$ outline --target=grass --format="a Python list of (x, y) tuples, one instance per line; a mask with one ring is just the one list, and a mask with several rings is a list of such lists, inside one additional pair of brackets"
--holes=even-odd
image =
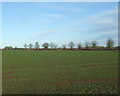
[(3, 58), (3, 94), (106, 94), (117, 94), (118, 92), (118, 51), (45, 51), (15, 50), (3, 50), (2, 54)]

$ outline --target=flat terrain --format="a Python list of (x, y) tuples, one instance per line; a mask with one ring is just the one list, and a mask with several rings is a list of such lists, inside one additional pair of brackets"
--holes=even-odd
[(117, 87), (118, 81), (118, 51), (69, 51), (54, 51), (56, 50), (51, 51), (47, 51), (41, 50), (43, 51), (27, 50), (3, 50), (2, 54), (3, 58), (3, 66), (2, 64), (3, 72), (2, 71), (3, 78), (2, 76), (3, 82), (3, 94), (100, 94), (101, 93), (106, 94), (114, 94), (118, 92), (118, 85)]

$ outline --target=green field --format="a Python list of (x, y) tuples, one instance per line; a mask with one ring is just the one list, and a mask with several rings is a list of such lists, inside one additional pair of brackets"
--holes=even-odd
[(3, 50), (2, 54), (3, 58), (2, 57), (3, 63), (2, 67), (3, 73), (2, 71), (3, 79), (2, 78), (3, 86), (3, 94), (106, 94), (117, 94), (118, 92), (118, 85), (117, 87), (118, 81), (118, 51), (69, 51), (50, 51), (42, 50), (44, 51), (26, 50)]

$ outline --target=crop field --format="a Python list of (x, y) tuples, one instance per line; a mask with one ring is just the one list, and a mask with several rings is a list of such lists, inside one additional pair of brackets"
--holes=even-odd
[(3, 62), (2, 69), (2, 88), (3, 94), (117, 94), (118, 92), (118, 51), (92, 51), (88, 50), (88, 51), (83, 50), (79, 51), (73, 51), (69, 50), (69, 51), (58, 50), (53, 50), (49, 51), (45, 50), (40, 51), (30, 50), (3, 50), (2, 53), (2, 58)]

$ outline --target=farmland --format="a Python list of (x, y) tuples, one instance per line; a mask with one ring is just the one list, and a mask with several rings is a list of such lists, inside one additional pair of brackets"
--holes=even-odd
[(3, 50), (2, 53), (2, 57), (3, 63), (2, 68), (2, 74), (3, 94), (106, 94), (117, 94), (118, 92), (118, 51), (84, 51), (86, 50), (78, 51), (73, 51), (69, 50), (64, 51), (62, 50), (58, 51), (53, 50), (49, 51), (45, 50), (38, 51), (34, 50)]

